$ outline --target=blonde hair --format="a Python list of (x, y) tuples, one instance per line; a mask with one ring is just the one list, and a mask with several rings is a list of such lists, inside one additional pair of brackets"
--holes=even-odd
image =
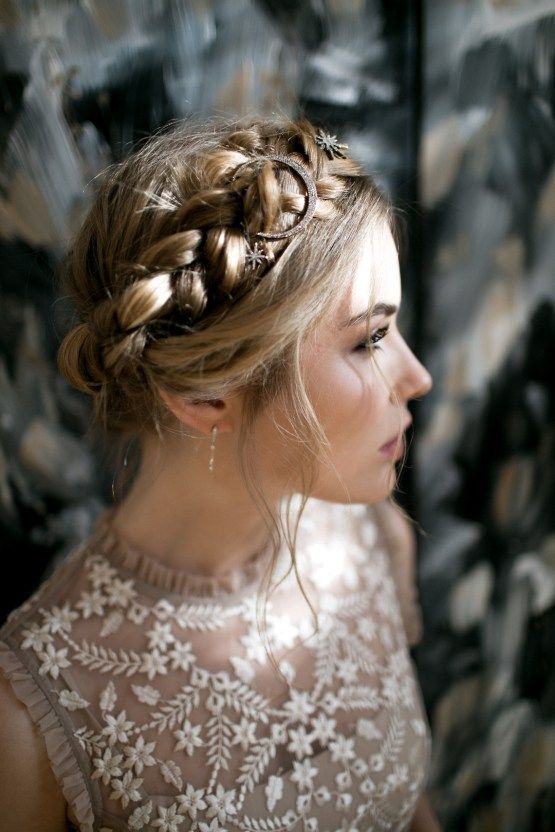
[[(267, 518), (276, 556), (282, 543), (282, 529), (257, 482), (252, 429), (257, 415), (280, 394), (286, 400), (293, 460), (297, 460), (304, 494), (309, 496), (319, 463), (330, 447), (307, 394), (301, 371), (301, 348), (309, 332), (337, 304), (349, 286), (363, 237), (385, 222), (398, 239), (394, 209), (387, 197), (352, 158), (331, 157), (317, 142), (317, 130), (308, 120), (249, 118), (233, 122), (214, 119), (180, 122), (152, 137), (123, 162), (109, 169), (68, 255), (63, 276), (64, 291), (71, 296), (80, 320), (62, 340), (58, 354), (59, 369), (72, 385), (92, 396), (95, 420), (103, 429), (124, 439), (154, 432), (162, 442), (165, 430), (171, 429), (172, 419), (159, 394), (160, 389), (198, 399), (211, 399), (239, 389), (245, 393), (245, 405), (238, 443), (241, 469), (249, 492)], [(303, 165), (315, 182), (317, 194), (316, 214), (301, 232), (288, 238), (264, 241), (271, 268), (248, 268), (245, 234), (294, 227), (306, 206), (303, 186), (284, 165), (256, 164), (256, 156), (280, 154)], [(295, 544), (298, 525), (308, 497), (303, 497), (292, 531), (288, 506), (285, 539), (296, 571)]]

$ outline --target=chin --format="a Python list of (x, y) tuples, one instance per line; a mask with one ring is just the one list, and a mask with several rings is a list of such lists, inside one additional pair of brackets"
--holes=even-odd
[(345, 489), (336, 481), (326, 487), (315, 488), (309, 496), (324, 501), (342, 504), (364, 504), (371, 505), (382, 501), (391, 495), (396, 485), (395, 469), (392, 465), (385, 473), (376, 474), (369, 483), (359, 480), (351, 484), (345, 480)]

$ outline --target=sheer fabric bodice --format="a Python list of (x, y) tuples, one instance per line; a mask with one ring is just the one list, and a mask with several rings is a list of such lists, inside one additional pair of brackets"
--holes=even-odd
[[(298, 573), (318, 619), (318, 630), (293, 573), (287, 575), (288, 555), (282, 550), (277, 574), (284, 577), (267, 604), (266, 627), (258, 628), (257, 591), (268, 561), (264, 553), (223, 579), (201, 578), (164, 565), (118, 537), (110, 524), (113, 508), (102, 512), (91, 535), (64, 560), (28, 601), (12, 613), (0, 631), (0, 666), (44, 738), (51, 765), (68, 803), (70, 817), (81, 831), (158, 830), (162, 832), (247, 832), (293, 830), (406, 830), (429, 775), (431, 737), (409, 649), (410, 599), (400, 599), (399, 581), (378, 531), (372, 509), (362, 505), (343, 506), (310, 499), (298, 530)], [(282, 675), (277, 674), (267, 653), (268, 648)]]

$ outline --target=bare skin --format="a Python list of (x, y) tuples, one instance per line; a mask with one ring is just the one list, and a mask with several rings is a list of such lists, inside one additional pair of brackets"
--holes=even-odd
[[(389, 333), (380, 343), (377, 362), (398, 396), (401, 406), (397, 405), (362, 345), (365, 338), (365, 323), (343, 328), (341, 323), (368, 308), (370, 295), (369, 278), (373, 268), (377, 301), (400, 306), (401, 290), (397, 253), (389, 230), (384, 228), (382, 235), (367, 240), (354, 271), (352, 287), (332, 320), (323, 323), (307, 341), (304, 359), (308, 393), (332, 446), (333, 467), (322, 464), (312, 496), (332, 502), (382, 504), (394, 488), (394, 459), (385, 457), (379, 449), (408, 422), (407, 402), (425, 395), (433, 385), (430, 375), (407, 346), (396, 325), (396, 314), (381, 313), (372, 318), (372, 330), (380, 330), (389, 324)], [(131, 489), (113, 520), (120, 534), (165, 564), (200, 574), (218, 576), (238, 566), (267, 543), (267, 530), (242, 482), (237, 459), (237, 435), (242, 405), (241, 395), (235, 393), (210, 404), (187, 401), (183, 397), (164, 395), (164, 401), (184, 429), (162, 445), (152, 438), (144, 441), (141, 467)], [(43, 741), (7, 681), (0, 674), (0, 745), (5, 751), (0, 757), (0, 780), (5, 786), (0, 803), (0, 815), (7, 827), (22, 832), (65, 832), (67, 804), (52, 774)], [(287, 438), (287, 415), (278, 405), (261, 416), (256, 428), (256, 441), (260, 454), (262, 484), (269, 499), (278, 503), (285, 494), (298, 491), (298, 484), (291, 482), (291, 448)], [(411, 829), (415, 832), (435, 832), (439, 829), (426, 797), (422, 797)], [(212, 426), (218, 425), (214, 473), (207, 470)], [(397, 523), (406, 523), (398, 514)]]
[[(431, 377), (406, 344), (396, 325), (397, 315), (377, 314), (372, 320), (373, 331), (389, 326), (389, 332), (380, 342), (376, 360), (401, 402), (401, 408), (394, 402), (368, 352), (360, 347), (365, 337), (365, 322), (342, 328), (342, 322), (369, 308), (370, 278), (373, 268), (377, 301), (399, 306), (402, 298), (398, 258), (391, 232), (385, 226), (379, 235), (367, 238), (353, 276), (353, 285), (332, 319), (321, 324), (306, 342), (304, 360), (308, 393), (331, 444), (333, 467), (322, 463), (312, 496), (333, 502), (376, 503), (389, 496), (394, 484), (394, 459), (384, 458), (379, 449), (411, 420), (406, 406), (409, 400), (426, 394), (431, 389)], [(142, 466), (127, 497), (119, 507), (113, 523), (121, 535), (167, 565), (216, 577), (236, 567), (265, 545), (268, 533), (242, 481), (237, 456), (237, 436), (241, 415), (242, 399), (240, 394), (226, 396), (213, 403), (196, 403), (176, 395), (163, 394), (163, 399), (183, 428), (183, 435), (171, 435), (163, 447), (155, 438), (145, 440)], [(255, 436), (263, 487), (269, 499), (277, 503), (285, 494), (299, 490), (298, 483), (291, 483), (291, 445), (287, 435), (287, 413), (277, 404), (258, 419)], [(214, 472), (207, 469), (212, 426), (218, 425)]]

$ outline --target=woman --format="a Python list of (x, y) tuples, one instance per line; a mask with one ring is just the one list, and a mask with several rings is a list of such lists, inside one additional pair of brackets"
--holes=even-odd
[(397, 510), (388, 504), (410, 419), (407, 403), (431, 389), (431, 377), (408, 348), (395, 323), (401, 295), (393, 209), (339, 141), (306, 121), (252, 119), (230, 126), (220, 122), (178, 125), (154, 138), (106, 176), (71, 250), (65, 280), (80, 318), (60, 345), (59, 367), (71, 383), (91, 395), (97, 420), (106, 431), (140, 443), (137, 473), (123, 498), (100, 514), (92, 533), (0, 630), (3, 699), (1, 780), (7, 788), (0, 809), (8, 828), (53, 831), (72, 826), (81, 830), (297, 830), (438, 829), (423, 793), (429, 768), (430, 736), (408, 652), (411, 601), (385, 547), (399, 526)]

